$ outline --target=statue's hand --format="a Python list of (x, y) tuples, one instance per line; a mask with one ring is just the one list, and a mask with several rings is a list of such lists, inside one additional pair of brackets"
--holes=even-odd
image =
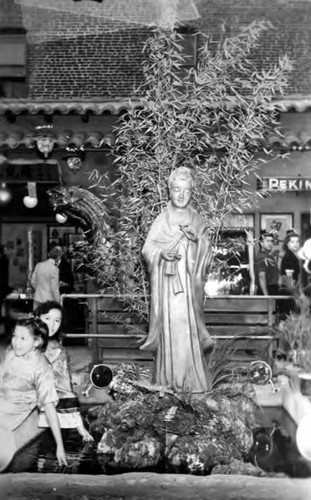
[(176, 252), (166, 251), (168, 250), (162, 250), (161, 255), (164, 260), (169, 261), (180, 260), (181, 256)]
[(182, 226), (181, 224), (180, 229), (188, 239), (195, 242), (197, 241), (197, 237), (195, 229), (189, 226), (186, 225)]

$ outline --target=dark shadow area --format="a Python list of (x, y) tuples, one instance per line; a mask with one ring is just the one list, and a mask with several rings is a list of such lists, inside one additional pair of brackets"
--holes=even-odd
[[(107, 464), (103, 466), (97, 456), (96, 449), (101, 436), (97, 435), (94, 442), (86, 443), (75, 429), (62, 430), (68, 463), (66, 467), (59, 467), (55, 453), (55, 443), (51, 431), (48, 429), (17, 454), (5, 472), (31, 472), (97, 475), (101, 474), (112, 475), (127, 472), (133, 472), (133, 470), (116, 468)], [(250, 462), (269, 473), (283, 473), (292, 478), (304, 478), (311, 477), (311, 468), (310, 463), (303, 459), (299, 453), (295, 442), (296, 424), (287, 413), (280, 407), (266, 408), (258, 415), (260, 426), (253, 430), (254, 442), (245, 461)], [(139, 472), (176, 473), (176, 471), (168, 470), (165, 463), (160, 462), (158, 466), (146, 469), (139, 469)], [(87, 414), (87, 407), (83, 407), (82, 413)], [(179, 470), (178, 474), (184, 474), (186, 470)]]

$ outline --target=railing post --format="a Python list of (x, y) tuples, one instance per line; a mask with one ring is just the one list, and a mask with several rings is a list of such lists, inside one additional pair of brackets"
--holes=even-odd
[[(97, 310), (98, 310), (97, 303), (97, 296), (88, 298), (90, 316), (89, 314), (89, 332), (94, 335), (98, 335), (98, 331)], [(100, 362), (98, 337), (93, 337), (89, 340), (92, 351), (92, 355), (93, 363), (97, 364)]]

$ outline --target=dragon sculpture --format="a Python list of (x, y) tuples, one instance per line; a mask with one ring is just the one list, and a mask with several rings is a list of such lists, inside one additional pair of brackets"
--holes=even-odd
[(55, 212), (65, 215), (70, 220), (77, 224), (82, 230), (87, 242), (83, 250), (84, 256), (87, 256), (86, 263), (90, 270), (90, 274), (95, 274), (99, 283), (106, 285), (113, 276), (115, 269), (113, 264), (114, 258), (114, 250), (112, 245), (112, 241), (114, 232), (112, 227), (113, 217), (109, 213), (106, 205), (94, 194), (88, 190), (75, 186), (66, 187), (62, 186), (57, 186), (47, 191), (49, 201)]

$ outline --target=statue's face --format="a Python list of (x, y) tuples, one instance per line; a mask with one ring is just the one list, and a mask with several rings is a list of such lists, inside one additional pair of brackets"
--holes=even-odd
[(170, 198), (173, 205), (178, 208), (185, 208), (189, 203), (191, 198), (192, 190), (190, 181), (179, 179), (175, 179), (172, 183), (170, 187)]

